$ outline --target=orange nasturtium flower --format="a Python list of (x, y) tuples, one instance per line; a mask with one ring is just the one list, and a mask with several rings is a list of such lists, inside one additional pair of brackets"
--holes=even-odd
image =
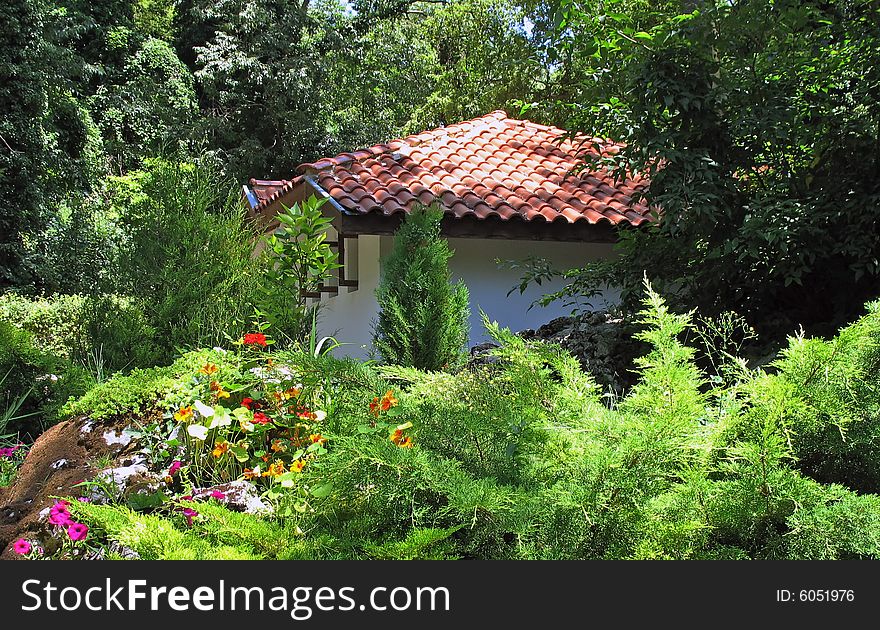
[(243, 475), (246, 480), (249, 480), (257, 478), (261, 476), (260, 466), (258, 466), (253, 469), (247, 468), (244, 469)]
[(396, 446), (403, 448), (412, 448), (413, 444), (412, 440), (409, 436), (404, 436), (404, 430), (409, 428), (413, 425), (410, 423), (406, 423), (397, 427), (390, 436), (389, 438)]
[(191, 406), (187, 406), (185, 407), (181, 407), (178, 411), (174, 413), (174, 419), (179, 422), (185, 422), (191, 420), (193, 415), (193, 410)]
[(280, 439), (276, 439), (272, 441), (271, 446), (272, 451), (277, 452), (281, 452), (286, 450), (286, 446), (283, 446)]
[(306, 462), (302, 459), (298, 459), (291, 464), (290, 470), (297, 473), (302, 472)]
[(268, 470), (262, 473), (262, 476), (268, 476), (277, 477), (281, 475), (285, 472), (284, 461), (276, 460), (269, 466)]
[(393, 395), (392, 390), (388, 390), (382, 398), (380, 403), (380, 407), (382, 411), (387, 411), (391, 408), (397, 405), (399, 401)]
[(379, 413), (379, 397), (374, 397), (373, 401), (369, 405), (369, 410), (372, 415), (378, 417)]
[(217, 365), (209, 362), (200, 368), (199, 371), (201, 373), (209, 376), (215, 374), (219, 369)]
[(324, 444), (329, 440), (318, 433), (315, 434), (309, 434), (309, 438), (312, 443)]
[(210, 390), (214, 392), (218, 399), (229, 398), (231, 394), (224, 389), (220, 383), (216, 381), (212, 381), (210, 384)]
[(212, 454), (214, 458), (219, 458), (228, 452), (230, 446), (228, 442), (224, 441), (215, 444)]

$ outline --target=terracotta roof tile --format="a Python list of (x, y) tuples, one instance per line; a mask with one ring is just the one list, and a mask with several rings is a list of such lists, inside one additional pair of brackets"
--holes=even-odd
[[(478, 118), (299, 166), (300, 173), (312, 175), (319, 186), (344, 207), (360, 213), (379, 212), (388, 215), (411, 210), (416, 200), (426, 205), (438, 200), (446, 211), (458, 217), (471, 215), (481, 219), (496, 216), (506, 220), (516, 217), (528, 220), (624, 224), (637, 225), (651, 220), (647, 205), (633, 201), (634, 194), (648, 185), (645, 179), (633, 178), (615, 183), (608, 172), (571, 173), (578, 165), (581, 148), (591, 147), (594, 140), (587, 138), (559, 140), (566, 133), (558, 128), (508, 118), (504, 112), (497, 111)], [(292, 181), (251, 180), (251, 188), (261, 210), (302, 180), (301, 176)], [(620, 147), (611, 143), (599, 143), (603, 153), (616, 153)]]

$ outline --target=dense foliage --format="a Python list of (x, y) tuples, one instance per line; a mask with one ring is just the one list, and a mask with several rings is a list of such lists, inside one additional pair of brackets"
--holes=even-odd
[[(499, 344), (495, 362), (453, 374), (390, 366), (382, 368), (306, 354), (275, 352), (257, 335), (246, 336), (239, 350), (190, 352), (170, 367), (110, 379), (66, 410), (103, 420), (128, 414), (151, 420), (132, 430), (160, 486), (151, 496), (91, 493), (92, 503), (65, 507), (89, 528), (91, 548), (149, 558), (556, 558), (797, 559), (880, 558), (880, 505), (875, 474), (880, 454), (870, 438), (877, 430), (880, 304), (869, 304), (869, 313), (829, 341), (793, 336), (770, 370), (751, 370), (730, 358), (731, 384), (713, 384), (693, 363), (695, 351), (678, 340), (693, 325), (690, 316), (675, 314), (649, 289), (642, 315), (649, 352), (639, 360), (640, 383), (611, 409), (601, 402), (597, 386), (572, 357), (551, 344), (527, 342), (487, 321)], [(231, 479), (257, 488), (265, 507), (255, 513), (232, 512), (226, 507)]]
[(448, 3), (391, 2), (364, 3), (352, 11), (337, 1), (259, 0), (242, 9), (240, 3), (196, 0), (64, 0), (56, 3), (16, 2), (4, 6), (2, 64), (4, 118), (0, 130), (0, 185), (5, 200), (0, 219), (0, 284), (35, 292), (76, 291), (77, 277), (92, 281), (98, 270), (77, 261), (82, 250), (97, 250), (106, 225), (100, 212), (95, 213), (95, 197), (114, 185), (111, 177), (130, 177), (156, 157), (188, 163), (214, 155), (223, 175), (239, 183), (253, 176), (288, 178), (299, 163), (480, 114), (524, 98), (531, 87), (535, 50), (523, 25), (523, 11), (508, 0), (470, 0)]
[[(705, 315), (735, 309), (766, 331), (788, 330), (795, 322), (811, 326), (853, 318), (864, 300), (875, 296), (880, 267), (880, 148), (877, 143), (880, 126), (880, 7), (869, 0), (802, 1), (774, 0), (663, 2), (624, 0), (580, 3), (561, 1), (554, 26), (545, 24), (545, 50), (565, 65), (557, 91), (534, 103), (533, 111), (567, 118), (566, 128), (626, 143), (626, 150), (605, 159), (585, 153), (585, 164), (647, 174), (652, 179), (644, 200), (660, 210), (660, 221), (654, 228), (625, 236), (616, 265), (593, 265), (574, 277), (569, 293), (582, 293), (611, 279), (626, 287), (631, 301), (637, 297), (644, 269), (678, 305), (700, 306)], [(785, 316), (782, 329), (769, 326)], [(832, 327), (813, 328), (831, 334)]]

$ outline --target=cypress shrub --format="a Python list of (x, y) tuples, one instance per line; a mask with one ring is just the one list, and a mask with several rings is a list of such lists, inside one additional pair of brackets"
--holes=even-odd
[(428, 371), (453, 370), (461, 364), (468, 338), (468, 291), (463, 282), (452, 283), (448, 263), (453, 254), (446, 241), (440, 237), (440, 224), (444, 213), (438, 207), (415, 207), (397, 232), (392, 253), (383, 264), (381, 280), (376, 292), (380, 309), (374, 329), (374, 345), (384, 362)]

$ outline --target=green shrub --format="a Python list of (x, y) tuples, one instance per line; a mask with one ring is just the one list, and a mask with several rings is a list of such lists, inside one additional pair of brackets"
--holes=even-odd
[(46, 298), (33, 298), (10, 293), (0, 295), (0, 320), (8, 322), (31, 333), (35, 344), (38, 348), (57, 355), (70, 357), (82, 338), (81, 315), (86, 297), (79, 295), (56, 295)]
[(93, 381), (85, 371), (71, 364), (67, 359), (43, 351), (34, 346), (32, 334), (0, 320), (0, 420), (7, 426), (0, 426), (0, 434), (9, 431), (21, 431), (31, 433), (35, 436), (45, 427), (58, 419), (60, 407), (71, 397), (80, 396), (91, 386)]
[(81, 335), (74, 352), (76, 359), (96, 374), (101, 376), (138, 367), (148, 367), (168, 360), (168, 351), (158, 338), (155, 327), (150, 324), (140, 304), (135, 299), (112, 295), (100, 295), (87, 298), (83, 303), (80, 318)]
[(308, 335), (308, 323), (315, 314), (314, 307), (309, 307), (307, 295), (319, 291), (320, 287), (327, 282), (332, 272), (340, 267), (337, 252), (326, 242), (327, 232), (332, 222), (331, 218), (323, 216), (322, 211), (325, 201), (314, 196), (283, 210), (277, 216), (279, 227), (266, 238), (263, 261), (264, 268), (260, 283), (261, 295), (259, 309), (271, 327), (272, 335), (278, 340), (303, 343)]
[(127, 239), (120, 249), (119, 274), (107, 291), (131, 297), (144, 314), (146, 323), (154, 332), (153, 342), (164, 351), (161, 361), (170, 362), (179, 348), (220, 345), (229, 337), (239, 337), (253, 314), (259, 295), (260, 266), (253, 254), (256, 232), (246, 221), (239, 193), (219, 178), (216, 168), (208, 163), (186, 164), (147, 159), (145, 170), (128, 176), (117, 184), (113, 202), (126, 210), (118, 219)]
[[(642, 318), (650, 350), (639, 362), (639, 383), (611, 408), (602, 402), (595, 382), (580, 370), (577, 360), (556, 346), (525, 340), (486, 321), (489, 332), (500, 344), (493, 363), (452, 374), (259, 348), (185, 353), (172, 366), (113, 377), (67, 409), (95, 417), (171, 410), (208, 397), (211, 378), (233, 392), (214, 406), (225, 405), (239, 417), (256, 419), (250, 410), (236, 408), (245, 394), (259, 401), (271, 422), (256, 430), (230, 423), (210, 429), (239, 449), (235, 463), (212, 454), (213, 440), (185, 453), (179, 488), (214, 483), (217, 469), (260, 465), (306, 457), (300, 471), (256, 477), (252, 483), (277, 510), (272, 518), (234, 514), (213, 503), (196, 504), (201, 516), (187, 529), (178, 514), (141, 516), (122, 510), (92, 515), (109, 537), (139, 548), (146, 557), (202, 557), (210, 543), (230, 557), (315, 558), (703, 559), (880, 558), (880, 500), (854, 482), (875, 460), (869, 436), (876, 420), (876, 309), (829, 341), (793, 338), (770, 372), (733, 364), (726, 380), (709, 382), (695, 365), (694, 351), (681, 341), (692, 325), (690, 315), (677, 315), (648, 287)], [(295, 441), (308, 432), (327, 440), (294, 454), (266, 453), (275, 439)], [(326, 411), (326, 418), (301, 416), (301, 405)], [(218, 366), (207, 377), (206, 361)], [(821, 479), (817, 469), (837, 480)]]
[(71, 401), (62, 408), (61, 413), (66, 416), (87, 415), (92, 419), (99, 420), (129, 414), (140, 415), (157, 408), (157, 400), (170, 391), (174, 383), (170, 369), (165, 367), (135, 369), (128, 375), (118, 375), (103, 383), (98, 384), (79, 399)]
[(374, 332), (374, 344), (384, 362), (431, 371), (453, 369), (460, 365), (468, 336), (468, 290), (462, 282), (451, 284), (448, 262), (452, 255), (447, 242), (439, 236), (443, 212), (436, 208), (418, 207), (408, 214), (396, 235), (392, 252), (383, 263), (382, 278), (376, 292), (380, 309)]
[[(137, 553), (143, 560), (207, 560), (211, 559), (236, 560), (260, 559), (246, 544), (232, 545), (219, 544), (197, 532), (176, 527), (172, 520), (153, 515), (138, 514), (125, 507), (81, 504), (72, 507), (71, 512), (91, 526), (90, 533), (93, 539), (103, 537), (113, 540)], [(182, 515), (177, 519), (183, 521)]]

